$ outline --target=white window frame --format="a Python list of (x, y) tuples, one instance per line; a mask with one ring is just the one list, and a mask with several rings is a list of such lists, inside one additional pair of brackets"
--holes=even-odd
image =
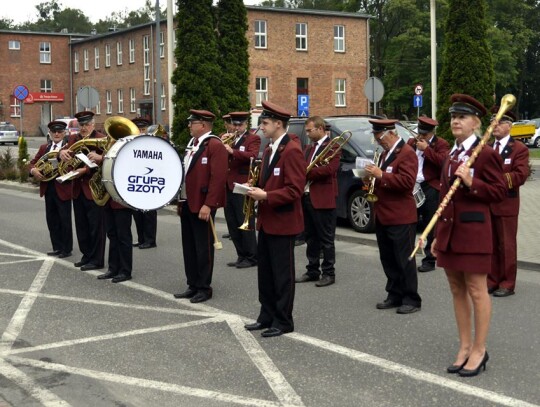
[(345, 26), (343, 25), (334, 25), (333, 29), (334, 31), (334, 52), (340, 53), (344, 53), (345, 51)]
[(52, 80), (48, 79), (44, 79), (40, 80), (40, 92), (45, 93), (51, 93), (52, 91)]
[(255, 82), (256, 105), (257, 106), (262, 106), (262, 101), (267, 101), (268, 99), (268, 78), (266, 77), (256, 77)]
[(112, 96), (111, 91), (107, 90), (106, 91), (106, 114), (112, 114)]
[(8, 45), (8, 49), (11, 50), (20, 50), (20, 41), (18, 40), (9, 40)]
[(105, 67), (110, 67), (111, 65), (111, 49), (110, 44), (105, 44)]
[(144, 66), (143, 73), (143, 95), (150, 95), (151, 90), (150, 71), (150, 48), (149, 35), (144, 35), (143, 38), (143, 68)]
[(117, 50), (117, 66), (122, 65), (123, 59), (122, 44), (121, 42), (117, 42), (116, 46)]
[(254, 25), (255, 23), (254, 30), (255, 36), (254, 40), (255, 48), (258, 49), (267, 49), (267, 20), (255, 20)]
[(295, 28), (296, 47), (296, 51), (307, 51), (308, 49), (308, 27), (307, 23), (296, 23)]
[(129, 63), (135, 63), (135, 43), (134, 39), (130, 39), (129, 42)]
[(136, 92), (135, 88), (130, 88), (130, 111), (131, 113), (135, 113), (136, 111)]
[(16, 98), (14, 96), (10, 96), (10, 117), (14, 118), (21, 117), (21, 101), (20, 101)]
[(84, 71), (88, 71), (89, 69), (89, 54), (88, 49), (84, 49), (83, 52), (83, 69)]
[(161, 83), (160, 103), (161, 112), (166, 110), (166, 95), (165, 84)]
[(95, 113), (96, 115), (100, 115), (101, 113), (101, 100), (98, 100), (98, 102), (95, 108)]
[(124, 104), (123, 89), (117, 89), (117, 95), (118, 109), (118, 113), (124, 113)]
[(165, 56), (165, 33), (164, 31), (160, 31), (159, 35), (160, 41), (159, 48), (160, 58), (162, 58), (162, 60)]
[(51, 54), (51, 43), (49, 42), (40, 42), (39, 44), (40, 58), (40, 64), (51, 64), (51, 59), (52, 61)]
[(74, 72), (77, 73), (79, 72), (79, 53), (80, 52), (76, 51), (74, 53)]
[(346, 107), (346, 79), (340, 78), (336, 78), (335, 81), (335, 107)]
[(94, 67), (95, 69), (99, 69), (100, 67), (100, 51), (98, 47), (95, 47), (94, 50), (94, 60), (95, 62)]

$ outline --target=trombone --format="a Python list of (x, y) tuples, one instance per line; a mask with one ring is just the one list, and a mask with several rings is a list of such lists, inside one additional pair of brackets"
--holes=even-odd
[(342, 149), (344, 145), (348, 143), (352, 136), (352, 131), (346, 130), (336, 137), (331, 139), (328, 144), (307, 167), (306, 174), (308, 173), (315, 167), (328, 165), (337, 153)]

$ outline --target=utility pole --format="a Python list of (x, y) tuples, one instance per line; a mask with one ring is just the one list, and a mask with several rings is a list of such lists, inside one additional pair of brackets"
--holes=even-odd
[(160, 7), (159, 0), (156, 0), (155, 13), (156, 13), (155, 24), (156, 22), (155, 35), (156, 39), (155, 44), (156, 44), (155, 59), (155, 79), (154, 94), (155, 118), (154, 122), (157, 124), (160, 124), (162, 120), (161, 111), (161, 82), (162, 84), (161, 75), (161, 69), (160, 46), (160, 27), (161, 23), (160, 18)]

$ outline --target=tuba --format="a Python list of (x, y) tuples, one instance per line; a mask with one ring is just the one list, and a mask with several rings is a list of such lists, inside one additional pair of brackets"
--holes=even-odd
[[(250, 220), (255, 212), (255, 200), (251, 197), (245, 194), (244, 198), (243, 209), (244, 216), (245, 215), (243, 224), (237, 228), (246, 231), (252, 230), (249, 224)], [(250, 186), (254, 186), (258, 181), (260, 173), (260, 167), (261, 161), (259, 160), (255, 161), (252, 156), (250, 159), (249, 173), (247, 182)]]
[(58, 165), (58, 170), (59, 174), (63, 176), (74, 170), (83, 166), (85, 163), (75, 156), (79, 153), (82, 153), (86, 155), (92, 150), (96, 150), (100, 149), (103, 150), (107, 146), (108, 142), (108, 138), (83, 138), (70, 146), (68, 150), (72, 155), (71, 159), (64, 161), (60, 161)]
[(56, 178), (59, 174), (58, 168), (59, 164), (57, 159), (58, 151), (50, 151), (45, 154), (35, 163), (34, 168), (38, 169), (44, 177), (41, 181), (46, 182)]

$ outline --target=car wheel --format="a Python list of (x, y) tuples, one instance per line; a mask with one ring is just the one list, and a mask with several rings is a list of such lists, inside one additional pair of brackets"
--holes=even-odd
[(365, 192), (361, 190), (358, 190), (353, 192), (348, 201), (347, 210), (347, 218), (353, 229), (359, 232), (365, 233), (374, 232), (373, 204), (369, 202), (365, 199)]
[(540, 137), (537, 137), (534, 141), (533, 146), (536, 148), (540, 148)]

